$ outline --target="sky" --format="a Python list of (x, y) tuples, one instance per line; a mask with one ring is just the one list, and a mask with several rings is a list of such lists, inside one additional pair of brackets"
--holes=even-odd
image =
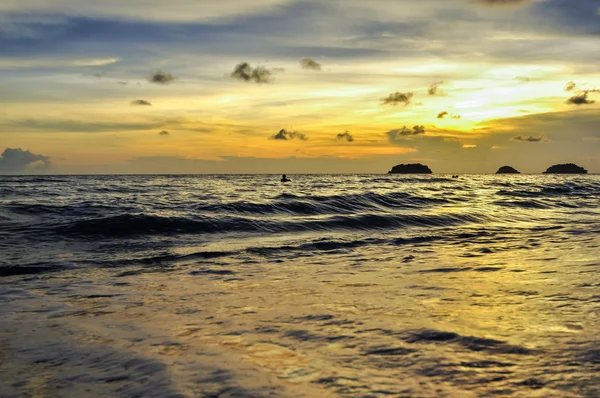
[(541, 173), (554, 163), (574, 163), (600, 174), (600, 0), (219, 0), (1, 0), (0, 5), (0, 173), (100, 174), (104, 173), (385, 173), (399, 163), (426, 163), (435, 173), (492, 173), (507, 164), (525, 173)]

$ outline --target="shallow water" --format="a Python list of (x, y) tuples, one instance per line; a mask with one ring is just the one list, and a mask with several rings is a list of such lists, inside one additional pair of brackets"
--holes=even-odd
[(359, 175), (355, 176), (294, 176), (292, 184), (281, 185), (276, 176), (188, 176), (0, 177), (0, 396), (299, 397), (472, 397), (491, 396), (532, 397), (600, 397), (600, 176), (466, 176), (456, 179), (440, 176)]

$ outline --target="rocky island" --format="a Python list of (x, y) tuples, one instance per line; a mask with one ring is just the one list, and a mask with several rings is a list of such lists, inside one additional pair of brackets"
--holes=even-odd
[(394, 166), (391, 171), (388, 172), (388, 174), (432, 174), (432, 172), (428, 166), (418, 163), (416, 164), (402, 164)]
[(520, 172), (512, 167), (508, 166), (501, 166), (496, 173), (497, 174), (520, 174)]
[(543, 174), (587, 174), (588, 172), (587, 170), (579, 166), (572, 163), (566, 164), (560, 164), (554, 165), (548, 168)]

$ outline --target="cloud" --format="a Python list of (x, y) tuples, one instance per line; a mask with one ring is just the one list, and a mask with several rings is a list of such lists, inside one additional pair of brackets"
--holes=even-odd
[(384, 98), (381, 99), (384, 105), (389, 104), (393, 105), (397, 105), (400, 103), (404, 103), (406, 107), (410, 103), (412, 98), (414, 94), (411, 92), (403, 93), (399, 92), (395, 92), (388, 95), (388, 97)]
[(270, 137), (271, 140), (289, 140), (298, 139), (304, 141), (308, 140), (308, 138), (305, 134), (295, 131), (288, 131), (284, 129), (282, 129), (277, 133)]
[(442, 83), (443, 85), (443, 81), (439, 81), (431, 84), (430, 85), (428, 89), (428, 93), (430, 96), (441, 95), (444, 93), (439, 89), (439, 87)]
[(565, 85), (565, 86), (564, 90), (568, 92), (574, 91), (577, 87), (577, 84), (575, 82), (571, 81)]
[(151, 102), (150, 102), (146, 100), (139, 99), (131, 102), (131, 105), (136, 106), (152, 106)]
[(530, 4), (534, 1), (532, 0), (472, 0), (473, 2), (488, 6), (521, 6)]
[(168, 136), (171, 134), (168, 131), (164, 130), (163, 130), (159, 132), (158, 135), (163, 136)]
[(461, 148), (470, 149), (475, 148), (478, 146), (474, 144), (465, 144), (461, 146), (463, 147)]
[(156, 72), (149, 76), (148, 79), (149, 82), (162, 85), (166, 85), (172, 83), (176, 78), (171, 74), (166, 72), (160, 71), (156, 71)]
[(543, 137), (525, 136), (517, 136), (513, 138), (514, 141), (527, 142), (538, 142), (542, 141)]
[(439, 113), (437, 117), (438, 119), (442, 119), (446, 116), (450, 114), (448, 113), (450, 112), (444, 111), (440, 113)]
[(513, 79), (522, 83), (526, 83), (531, 81), (532, 79), (528, 77), (524, 76), (517, 76)]
[(462, 116), (460, 115), (452, 115), (451, 117), (454, 119), (461, 119)]
[(271, 82), (272, 78), (272, 72), (262, 66), (258, 66), (254, 68), (246, 62), (237, 64), (230, 76), (233, 78), (247, 82), (254, 82), (259, 84), (263, 83), (267, 83)]
[(425, 129), (423, 125), (417, 125), (413, 126), (412, 130), (404, 126), (404, 128), (391, 130), (385, 133), (390, 141), (396, 141), (400, 140), (404, 137), (409, 136), (414, 136), (418, 135), (425, 134)]
[(336, 139), (337, 140), (345, 140), (348, 142), (352, 142), (354, 141), (354, 137), (348, 132), (350, 131), (345, 131), (347, 132), (337, 134)]
[(319, 71), (321, 70), (321, 65), (313, 59), (309, 58), (302, 58), (300, 61), (301, 67), (304, 69)]
[(16, 172), (31, 168), (35, 170), (44, 170), (50, 168), (51, 162), (49, 157), (33, 153), (28, 150), (25, 151), (20, 148), (6, 148), (0, 156), (0, 171)]
[(577, 105), (581, 105), (592, 104), (596, 102), (593, 100), (589, 100), (588, 97), (588, 93), (591, 92), (595, 92), (595, 90), (586, 90), (581, 93), (577, 95), (573, 96), (566, 101), (567, 104)]

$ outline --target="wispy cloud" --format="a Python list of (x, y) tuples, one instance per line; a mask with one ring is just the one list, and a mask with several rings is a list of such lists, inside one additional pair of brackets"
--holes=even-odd
[(351, 135), (349, 131), (344, 131), (346, 132), (337, 134), (336, 139), (337, 140), (345, 140), (348, 142), (352, 142), (354, 141), (354, 137)]
[(311, 58), (302, 58), (300, 61), (301, 67), (304, 69), (319, 71), (321, 70), (321, 66), (318, 62)]
[(23, 150), (20, 148), (5, 148), (4, 152), (0, 156), (0, 171), (11, 172), (18, 172), (30, 168), (37, 170), (42, 170), (50, 168), (51, 164), (50, 157), (33, 153), (28, 150)]
[(289, 140), (298, 139), (304, 141), (308, 140), (308, 138), (305, 134), (295, 131), (288, 131), (284, 129), (282, 129), (277, 133), (270, 137), (271, 140)]
[(235, 79), (247, 82), (254, 82), (259, 84), (264, 83), (270, 83), (272, 80), (272, 72), (264, 67), (259, 65), (259, 66), (253, 68), (250, 64), (245, 62), (237, 64), (230, 76)]
[(541, 142), (543, 138), (544, 137), (524, 136), (517, 136), (513, 138), (514, 141), (525, 142), (533, 142), (531, 143), (537, 142)]
[(577, 87), (577, 84), (575, 82), (571, 81), (565, 85), (565, 86), (564, 90), (568, 92), (574, 91)]
[(171, 84), (176, 78), (171, 74), (167, 72), (160, 71), (156, 71), (156, 72), (150, 75), (147, 80), (152, 83), (156, 84), (163, 85)]
[(409, 136), (413, 136), (425, 134), (425, 127), (422, 125), (417, 125), (410, 129), (405, 126), (400, 129), (396, 129), (386, 132), (388, 139), (392, 142), (400, 140)]
[(534, 2), (536, 0), (472, 0), (472, 2), (488, 6), (521, 6), (530, 4)]
[(140, 99), (136, 100), (131, 101), (131, 105), (136, 106), (152, 106), (152, 103), (146, 100)]
[(444, 93), (443, 92), (439, 87), (442, 83), (443, 85), (443, 81), (439, 81), (431, 84), (430, 85), (428, 89), (428, 95), (433, 96), (437, 95), (441, 95)]
[(527, 83), (531, 81), (532, 79), (530, 77), (522, 76), (517, 76), (513, 79), (522, 83)]
[(388, 95), (386, 98), (382, 98), (381, 100), (384, 105), (390, 104), (391, 105), (397, 105), (401, 103), (405, 104), (405, 106), (406, 106), (411, 103), (412, 97), (415, 95), (411, 92), (403, 93), (399, 92), (395, 92)]

